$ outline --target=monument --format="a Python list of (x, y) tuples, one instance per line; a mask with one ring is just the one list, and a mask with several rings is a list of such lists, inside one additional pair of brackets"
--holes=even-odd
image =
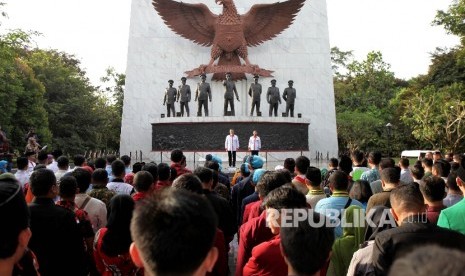
[[(144, 153), (144, 158), (157, 160), (162, 151), (169, 151), (170, 146), (180, 146), (179, 141), (196, 137), (201, 145), (213, 145), (224, 141), (212, 141), (217, 131), (221, 137), (226, 133), (222, 129), (234, 128), (243, 144), (251, 131), (242, 127), (248, 125), (261, 124), (260, 131), (263, 142), (263, 150), (298, 151), (310, 156), (317, 151), (337, 157), (337, 141), (334, 98), (325, 0), (289, 0), (278, 3), (268, 0), (253, 2), (243, 0), (189, 0), (182, 3), (170, 0), (155, 0), (152, 7), (152, 0), (133, 0), (132, 5), (125, 93), (121, 134), (121, 155), (140, 150)], [(207, 81), (211, 84), (212, 102), (207, 102), (209, 106), (209, 117), (182, 117), (160, 118), (166, 111), (159, 102), (165, 92), (167, 79), (178, 80), (185, 75), (192, 87), (196, 87), (202, 73), (207, 73)], [(246, 95), (255, 75), (259, 75), (266, 88), (272, 79), (277, 79), (280, 92), (287, 88), (283, 85), (291, 78), (300, 90), (294, 104), (295, 114), (302, 114), (302, 118), (271, 117), (249, 117), (252, 98)], [(231, 24), (221, 30), (225, 36), (219, 38), (210, 32), (212, 21), (206, 20), (202, 24), (208, 23), (204, 33), (210, 40), (195, 41), (196, 37), (183, 38), (187, 36), (178, 31), (169, 18), (178, 15), (168, 4), (196, 7), (207, 17), (224, 14), (225, 7), (236, 11), (233, 15), (241, 17), (243, 23)], [(224, 90), (223, 83), (215, 80), (223, 80), (225, 75), (225, 65), (232, 74), (241, 102), (236, 102), (235, 117), (223, 117)], [(246, 43), (232, 45), (227, 51), (228, 41), (235, 41), (240, 26)], [(210, 152), (214, 149), (193, 146), (194, 141), (184, 141), (185, 149)], [(295, 124), (295, 133), (289, 133), (284, 125)], [(199, 17), (192, 12), (184, 17), (195, 21)], [(280, 22), (280, 26), (266, 29), (264, 25)], [(272, 137), (281, 143), (275, 142), (271, 148), (266, 146)], [(285, 110), (285, 105), (278, 105), (278, 115)], [(248, 38), (253, 30), (255, 41)], [(249, 18), (251, 26), (246, 24), (244, 18)], [(215, 127), (209, 129), (205, 122)], [(175, 82), (174, 87), (179, 86), (181, 82)], [(168, 15), (162, 11), (173, 11)], [(222, 28), (216, 25), (216, 32)], [(287, 152), (286, 156), (295, 156)], [(218, 46), (223, 51), (218, 53)], [(241, 63), (239, 57), (246, 63)], [(217, 150), (222, 151), (221, 145)], [(261, 100), (265, 97), (263, 92)]]

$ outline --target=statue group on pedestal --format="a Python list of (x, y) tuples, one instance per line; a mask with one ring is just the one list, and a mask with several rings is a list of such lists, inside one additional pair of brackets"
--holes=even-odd
[[(173, 86), (173, 80), (168, 80), (169, 86), (166, 90), (163, 103), (167, 108), (167, 117), (171, 117), (171, 113), (176, 117), (174, 102), (180, 102), (181, 116), (184, 116), (184, 108), (188, 117), (190, 116), (189, 103), (191, 99), (191, 93), (190, 86), (186, 84), (186, 78), (182, 76), (181, 80), (182, 84), (176, 90)], [(212, 94), (210, 84), (206, 82), (206, 74), (200, 74), (201, 82), (197, 84), (197, 87), (194, 101), (198, 101), (198, 105), (197, 116), (202, 116), (202, 105), (203, 107), (205, 116), (208, 116), (208, 101), (212, 102)], [(231, 77), (231, 73), (226, 73), (226, 80), (222, 81), (225, 88), (224, 99), (224, 111), (223, 115), (226, 116), (228, 112), (228, 106), (230, 106), (231, 116), (235, 116), (234, 95), (239, 102), (239, 98), (235, 83)], [(278, 107), (281, 102), (281, 97), (279, 89), (276, 85), (276, 80), (273, 79), (267, 91), (266, 98), (269, 105), (269, 116), (278, 116)], [(250, 115), (251, 117), (256, 109), (257, 116), (260, 112), (260, 106), (262, 90), (262, 86), (258, 81), (260, 76), (254, 75), (254, 81), (250, 86), (248, 93), (252, 100)], [(293, 86), (293, 81), (289, 79), (288, 86), (284, 91), (282, 97), (286, 104), (286, 112), (287, 116), (294, 117), (294, 107), (296, 96), (296, 90)]]

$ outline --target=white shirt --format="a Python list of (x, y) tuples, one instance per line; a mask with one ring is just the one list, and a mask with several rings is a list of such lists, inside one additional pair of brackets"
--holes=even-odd
[(225, 149), (228, 151), (236, 151), (238, 148), (239, 150), (239, 143), (238, 136), (236, 135), (230, 136), (232, 135), (228, 135), (226, 136), (225, 145)]
[(47, 166), (47, 169), (51, 170), (55, 173), (59, 170), (57, 161), (53, 160), (52, 163)]
[(29, 182), (30, 173), (26, 170), (19, 170), (15, 173), (15, 177), (18, 181), (23, 189), (24, 189), (24, 185)]
[(106, 226), (107, 222), (107, 208), (104, 202), (98, 199), (89, 196), (86, 194), (80, 193), (76, 194), (75, 201), (76, 204), (80, 209), (86, 198), (90, 197), (91, 198), (90, 199), (83, 209), (87, 212), (93, 228), (94, 232), (98, 231), (101, 228)]
[(59, 171), (55, 172), (55, 176), (57, 181), (57, 183), (59, 183), (61, 178), (67, 173), (70, 171), (68, 170), (57, 170)]
[(32, 174), (33, 171), (35, 166), (36, 166), (36, 163), (32, 161), (28, 161), (28, 170), (27, 168), (28, 173)]
[(133, 186), (129, 184), (122, 182), (109, 182), (106, 187), (110, 190), (112, 190), (116, 192), (118, 194), (125, 194), (130, 195), (133, 190)]
[(251, 136), (249, 140), (248, 148), (251, 150), (257, 150), (257, 151), (261, 149), (261, 141), (259, 136), (253, 137), (255, 136)]

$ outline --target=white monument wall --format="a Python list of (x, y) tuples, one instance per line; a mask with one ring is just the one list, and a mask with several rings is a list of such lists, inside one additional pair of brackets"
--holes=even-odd
[[(210, 47), (203, 47), (177, 35), (168, 28), (153, 7), (150, 0), (132, 0), (128, 55), (121, 136), (121, 154), (142, 150), (146, 159), (160, 154), (151, 152), (152, 123), (162, 113), (166, 113), (166, 107), (162, 105), (165, 89), (168, 85), (168, 80), (173, 78), (175, 88), (179, 85), (184, 72), (195, 68), (202, 64), (207, 64), (210, 58)], [(257, 47), (249, 47), (249, 60), (262, 68), (272, 70), (281, 94), (287, 86), (287, 81), (292, 79), (297, 92), (295, 108), (295, 116), (299, 113), (310, 120), (309, 135), (310, 156), (314, 158), (315, 152), (329, 153), (330, 157), (337, 156), (338, 151), (333, 87), (330, 57), (330, 50), (325, 0), (307, 0), (294, 22), (289, 28), (272, 40), (264, 43)], [(250, 112), (250, 99), (247, 93), (247, 88), (253, 80), (249, 74), (247, 81), (236, 82), (241, 102), (235, 102), (237, 116), (247, 116)], [(224, 90), (221, 83), (210, 81), (211, 73), (206, 80), (212, 84), (213, 101), (209, 106), (210, 116), (223, 116), (223, 96)], [(244, 14), (253, 4), (264, 3), (273, 3), (277, 0), (262, 0), (258, 1), (236, 0), (235, 3), (239, 13)], [(272, 78), (260, 78), (263, 88), (261, 107), (263, 116), (268, 116), (268, 106), (265, 95)], [(221, 12), (222, 6), (217, 5), (214, 0), (188, 0), (183, 2), (194, 3), (201, 1), (217, 14)], [(191, 117), (197, 114), (197, 105), (193, 95), (190, 104)], [(198, 78), (186, 80), (194, 93)], [(286, 110), (284, 100), (278, 109), (279, 115)], [(179, 112), (179, 102), (175, 109)], [(294, 139), (290, 136), (284, 139)]]

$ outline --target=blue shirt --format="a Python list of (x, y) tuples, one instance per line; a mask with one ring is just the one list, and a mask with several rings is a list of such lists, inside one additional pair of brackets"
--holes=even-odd
[(365, 172), (363, 172), (360, 178), (362, 180), (369, 181), (367, 182), (371, 183), (375, 181), (380, 179), (380, 176), (378, 168), (376, 168), (378, 167), (374, 168)]
[[(315, 207), (315, 211), (319, 213), (327, 216), (331, 218), (335, 218), (339, 217), (339, 215), (343, 209), (349, 199), (348, 193), (344, 192), (339, 192), (335, 191), (331, 197), (325, 198), (319, 200)], [(343, 232), (340, 223), (335, 228), (335, 237), (337, 238), (341, 237)], [(361, 207), (363, 210), (363, 204), (353, 198), (350, 205), (355, 205)], [(334, 223), (334, 219), (330, 221)]]

